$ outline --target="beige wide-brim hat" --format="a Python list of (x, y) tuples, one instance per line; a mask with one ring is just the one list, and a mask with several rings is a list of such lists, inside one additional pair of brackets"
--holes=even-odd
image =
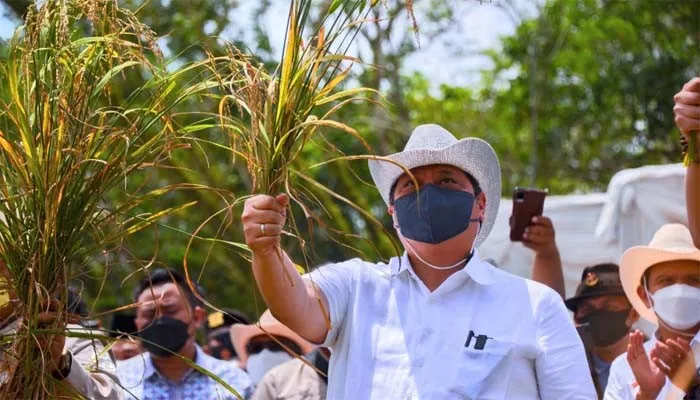
[(297, 334), (277, 320), (272, 315), (268, 309), (261, 316), (258, 322), (250, 325), (242, 324), (233, 324), (230, 331), (232, 342), (236, 351), (239, 363), (242, 367), (246, 366), (248, 355), (246, 347), (252, 338), (259, 336), (266, 336), (270, 335), (288, 338), (298, 344), (304, 355), (309, 353), (314, 349), (314, 345)]
[(663, 226), (656, 232), (648, 246), (636, 246), (625, 251), (620, 262), (620, 279), (626, 295), (634, 308), (642, 318), (658, 325), (658, 321), (656, 315), (651, 308), (647, 307), (636, 290), (642, 283), (642, 278), (646, 270), (654, 265), (665, 262), (685, 260), (700, 261), (700, 251), (694, 245), (692, 237), (688, 229), (683, 224), (668, 224)]
[[(410, 170), (414, 168), (430, 165), (450, 165), (461, 169), (470, 174), (477, 182), (485, 194), (486, 198), (486, 209), (483, 223), (473, 246), (478, 247), (488, 236), (494, 224), (498, 212), (501, 193), (501, 173), (498, 158), (492, 147), (484, 140), (477, 138), (468, 138), (457, 140), (451, 133), (441, 126), (433, 124), (417, 126), (412, 133), (403, 151), (386, 157)], [(402, 168), (386, 160), (375, 159), (369, 161), (369, 168), (375, 184), (387, 206), (390, 206), (390, 192), (393, 185), (404, 172)]]

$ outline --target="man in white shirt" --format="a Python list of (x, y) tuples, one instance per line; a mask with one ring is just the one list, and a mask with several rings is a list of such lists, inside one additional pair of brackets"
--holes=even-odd
[[(582, 345), (560, 297), (548, 287), (501, 271), (481, 259), (477, 249), (491, 230), (498, 210), (501, 188), (500, 166), (496, 155), (489, 144), (477, 138), (458, 139), (438, 125), (423, 125), (415, 129), (403, 151), (383, 159), (370, 160), (370, 171), (407, 252), (386, 264), (365, 262), (357, 259), (321, 267), (302, 279), (279, 245), (289, 200), (287, 196), (255, 196), (247, 201), (242, 218), (247, 242), (253, 253), (253, 273), (268, 307), (279, 320), (310, 341), (331, 348), (328, 394), (329, 399), (591, 399), (596, 398)], [(412, 172), (412, 178), (394, 163), (401, 165)]]
[(643, 335), (637, 331), (631, 335), (627, 353), (620, 356), (613, 362), (604, 399), (614, 400), (681, 399), (698, 384), (697, 367), (700, 363), (700, 250), (694, 247), (690, 232), (685, 226), (678, 224), (668, 224), (659, 229), (648, 246), (637, 246), (625, 251), (620, 263), (620, 276), (625, 293), (639, 315), (659, 327), (648, 342), (643, 343)]

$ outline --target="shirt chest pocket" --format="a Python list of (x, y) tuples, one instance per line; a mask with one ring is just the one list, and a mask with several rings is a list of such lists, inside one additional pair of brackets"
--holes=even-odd
[(489, 338), (485, 345), (465, 347), (458, 352), (456, 363), (457, 367), (453, 383), (449, 389), (451, 396), (466, 399), (503, 399), (507, 390), (510, 371), (510, 365), (509, 361), (515, 348), (515, 344), (508, 342), (497, 341)]

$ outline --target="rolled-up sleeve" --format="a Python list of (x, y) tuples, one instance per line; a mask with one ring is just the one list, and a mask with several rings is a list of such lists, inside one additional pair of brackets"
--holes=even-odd
[(325, 340), (321, 345), (332, 349), (337, 340), (339, 334), (346, 322), (346, 318), (348, 307), (352, 298), (358, 271), (362, 263), (358, 258), (341, 263), (324, 265), (304, 276), (305, 279), (313, 283), (325, 296), (328, 301), (330, 310), (328, 310), (331, 326)]
[(110, 352), (106, 350), (99, 340), (71, 337), (66, 337), (65, 349), (71, 353), (72, 357), (71, 371), (64, 380), (86, 398), (100, 400), (121, 400), (125, 397), (116, 374), (116, 366)]
[(539, 351), (536, 360), (536, 372), (541, 399), (598, 399), (593, 383), (582, 343), (560, 297), (555, 292), (548, 290), (537, 308), (538, 342)]

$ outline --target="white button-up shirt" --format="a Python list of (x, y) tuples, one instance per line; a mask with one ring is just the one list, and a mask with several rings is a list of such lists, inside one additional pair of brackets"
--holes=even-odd
[(307, 275), (323, 292), (329, 300), (331, 327), (323, 345), (331, 348), (328, 395), (329, 399), (574, 399), (595, 399), (596, 395), (590, 375), (583, 346), (561, 299), (553, 290), (541, 284), (512, 275), (496, 268), (479, 258), (476, 250), (465, 268), (453, 274), (431, 293), (414, 272), (406, 255), (392, 259), (388, 264), (373, 264), (356, 259), (321, 267)]
[[(624, 353), (617, 357), (612, 364), (608, 383), (604, 397), (605, 400), (634, 400), (640, 389), (633, 372), (627, 359), (627, 353)], [(667, 378), (664, 386), (656, 399), (672, 400), (684, 398), (685, 392), (679, 388), (673, 385), (671, 381)], [(694, 354), (696, 365), (700, 365), (700, 332), (692, 339), (690, 344)], [(644, 348), (648, 357), (651, 350), (657, 342), (656, 337), (658, 333), (655, 332), (651, 339), (644, 343)]]

